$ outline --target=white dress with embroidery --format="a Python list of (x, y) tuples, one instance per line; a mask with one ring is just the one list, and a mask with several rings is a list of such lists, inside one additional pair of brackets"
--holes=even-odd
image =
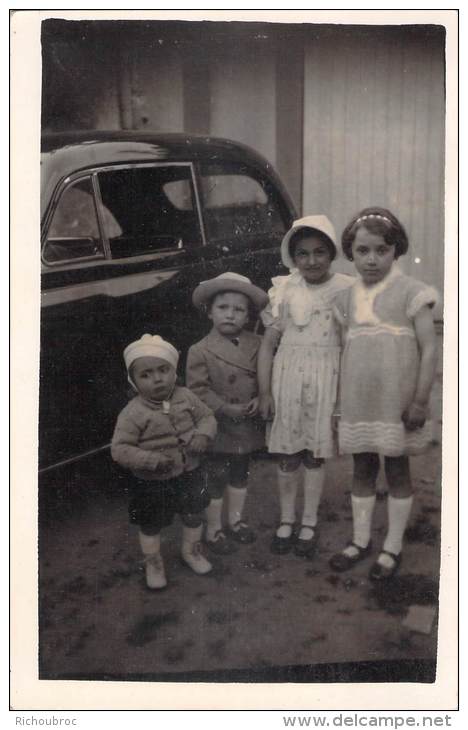
[(419, 370), (420, 358), (414, 323), (415, 315), (426, 305), (433, 306), (438, 298), (437, 292), (431, 287), (404, 274), (394, 265), (385, 279), (374, 286), (366, 287), (360, 279), (348, 290), (339, 294), (336, 298), (334, 312), (347, 331), (341, 366), (341, 420), (339, 426), (339, 445), (341, 453), (375, 452), (387, 456), (395, 456), (418, 453), (426, 448), (432, 436), (432, 424), (428, 419), (423, 428), (407, 432), (401, 417), (414, 398)]
[(351, 277), (336, 273), (325, 283), (318, 285), (308, 285), (298, 271), (294, 271), (288, 276), (272, 279), (273, 287), (269, 290), (270, 303), (262, 314), (263, 324), (281, 331), (281, 340), (273, 362), (272, 381), (272, 391), (275, 404), (275, 415), (268, 438), (268, 450), (273, 453), (294, 454), (306, 449), (313, 452), (316, 458), (329, 458), (336, 453), (332, 429), (332, 414), (336, 403), (340, 356), (340, 337), (339, 328), (333, 317), (332, 302), (337, 293), (349, 287), (355, 281)]

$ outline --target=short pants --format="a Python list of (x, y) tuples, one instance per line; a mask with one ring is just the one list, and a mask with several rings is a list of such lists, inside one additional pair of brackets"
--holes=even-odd
[(139, 525), (142, 532), (149, 535), (158, 533), (163, 528), (170, 525), (173, 521), (176, 514), (182, 515), (199, 514), (208, 506), (211, 498), (207, 486), (207, 478), (202, 469), (197, 468), (168, 480), (148, 481), (133, 477), (131, 485), (131, 497), (129, 505), (129, 517), (131, 523)]
[(246, 485), (249, 475), (250, 455), (246, 454), (210, 453), (206, 458), (203, 467), (207, 476), (207, 482), (209, 491), (212, 498), (218, 498), (222, 497), (225, 487), (229, 484), (235, 487), (242, 487)]

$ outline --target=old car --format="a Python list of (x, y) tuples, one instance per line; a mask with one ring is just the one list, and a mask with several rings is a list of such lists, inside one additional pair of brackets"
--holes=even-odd
[(41, 256), (42, 280), (40, 384), (40, 469), (46, 471), (106, 447), (110, 440), (116, 416), (129, 395), (121, 353), (126, 345), (146, 332), (162, 334), (180, 349), (182, 371), (187, 347), (207, 332), (208, 323), (191, 305), (192, 290), (200, 281), (229, 270), (242, 273), (266, 289), (272, 276), (282, 272), (278, 244), (297, 213), (286, 191), (270, 164), (250, 148), (228, 140), (179, 134), (153, 134), (129, 132), (54, 133), (43, 138), (41, 161)]

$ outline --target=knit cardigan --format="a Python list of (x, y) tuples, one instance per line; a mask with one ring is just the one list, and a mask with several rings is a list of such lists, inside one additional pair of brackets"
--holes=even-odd
[[(205, 435), (212, 441), (215, 437), (217, 428), (216, 421), (211, 410), (193, 393), (185, 387), (176, 387), (169, 401), (169, 410), (166, 414), (162, 403), (154, 403), (145, 399), (138, 395), (129, 402), (119, 415), (112, 440), (111, 449), (112, 458), (121, 466), (132, 471), (135, 476), (143, 480), (167, 480), (199, 466), (200, 460), (199, 455), (190, 451), (188, 445), (195, 434)], [(163, 475), (154, 474), (162, 455), (171, 459), (174, 463), (172, 469)]]

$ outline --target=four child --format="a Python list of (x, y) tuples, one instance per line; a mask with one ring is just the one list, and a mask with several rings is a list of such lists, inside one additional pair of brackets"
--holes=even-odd
[(137, 393), (119, 415), (112, 441), (111, 451), (113, 459), (131, 472), (130, 487), (131, 499), (129, 509), (130, 521), (139, 526), (139, 538), (146, 565), (146, 580), (149, 588), (158, 589), (166, 585), (164, 566), (160, 551), (160, 531), (173, 522), (175, 514), (180, 514), (183, 523), (182, 560), (197, 574), (206, 574), (213, 568), (201, 552), (202, 520), (201, 515), (210, 500), (204, 477), (200, 469), (200, 454), (204, 452), (216, 435), (216, 421), (211, 410), (187, 389), (176, 385), (176, 373), (178, 354), (174, 347), (160, 337), (146, 334), (139, 340), (130, 344), (123, 353), (129, 381)]
[[(281, 250), (283, 264), (291, 271), (290, 275), (273, 279), (273, 288), (269, 291), (270, 303), (261, 315), (266, 329), (259, 356), (260, 411), (265, 419), (274, 416), (268, 441), (268, 450), (278, 456), (277, 475), (280, 505), (280, 524), (270, 546), (274, 553), (287, 553), (293, 545), (297, 555), (312, 557), (317, 545), (317, 514), (324, 482), (324, 460), (335, 454), (332, 426), (332, 416), (336, 404), (340, 353), (339, 332), (332, 315), (332, 302), (337, 293), (350, 286), (353, 278), (329, 271), (336, 254), (335, 231), (326, 216), (309, 216), (296, 221), (283, 240)], [(295, 503), (301, 476), (303, 483), (303, 510), (298, 536), (295, 531), (296, 516)]]
[(346, 341), (343, 354), (341, 380), (341, 403), (342, 411), (339, 427), (340, 452), (354, 455), (354, 473), (352, 487), (353, 541), (341, 552), (331, 558), (331, 567), (338, 571), (347, 570), (371, 552), (371, 521), (376, 497), (375, 488), (379, 465), (379, 455), (384, 456), (386, 478), (389, 486), (388, 509), (388, 532), (382, 549), (370, 572), (372, 580), (388, 579), (395, 573), (401, 561), (402, 540), (409, 517), (413, 500), (408, 455), (423, 451), (431, 439), (432, 429), (427, 417), (430, 392), (435, 375), (436, 357), (436, 340), (431, 309), (437, 301), (437, 291), (411, 277), (403, 275), (395, 261), (408, 250), (408, 240), (404, 227), (390, 211), (379, 208), (367, 208), (353, 218), (344, 231), (342, 241), (344, 254), (355, 264), (359, 277), (350, 289), (339, 294), (336, 299), (336, 316), (345, 331)]
[[(193, 302), (196, 307), (204, 309), (212, 324), (211, 332), (188, 350), (186, 377), (187, 386), (215, 413), (218, 424), (218, 432), (210, 448), (205, 464), (211, 501), (205, 512), (206, 518), (205, 542), (213, 552), (223, 554), (235, 551), (235, 543), (252, 543), (256, 536), (243, 518), (249, 471), (249, 455), (264, 446), (264, 425), (258, 415), (257, 361), (261, 337), (245, 329), (252, 315), (255, 320), (268, 301), (266, 293), (252, 284), (248, 277), (229, 272), (202, 283), (193, 292)], [(223, 496), (227, 503), (227, 527), (222, 526)]]
[[(146, 335), (126, 348), (124, 356), (128, 377), (137, 394), (119, 416), (112, 444), (112, 457), (132, 473), (130, 519), (139, 525), (148, 588), (158, 589), (167, 585), (160, 550), (160, 531), (179, 513), (183, 523), (182, 560), (201, 576), (212, 569), (200, 550), (203, 511), (206, 524), (204, 540), (212, 552), (223, 555), (257, 539), (244, 516), (249, 474), (249, 454), (265, 446), (264, 421), (269, 421), (266, 440), (269, 452), (276, 455), (280, 521), (270, 546), (279, 555), (294, 549), (297, 555), (312, 558), (318, 545), (317, 515), (324, 483), (324, 460), (337, 454), (335, 426), (339, 422), (339, 453), (353, 454), (354, 470), (352, 488), (353, 540), (329, 562), (335, 571), (347, 570), (372, 552), (371, 527), (380, 454), (384, 457), (389, 491), (387, 536), (369, 575), (372, 580), (391, 579), (401, 563), (402, 540), (413, 502), (408, 455), (422, 450), (430, 440), (431, 426), (427, 418), (427, 406), (435, 371), (435, 333), (430, 309), (438, 299), (435, 290), (401, 273), (394, 262), (409, 248), (405, 230), (394, 215), (385, 209), (367, 208), (353, 218), (342, 235), (342, 249), (358, 270), (358, 279), (329, 271), (337, 250), (334, 228), (326, 216), (308, 216), (295, 222), (282, 241), (281, 257), (291, 274), (273, 279), (268, 295), (243, 276), (230, 272), (201, 283), (193, 292), (193, 302), (212, 321), (211, 333), (189, 349), (186, 372), (188, 389), (176, 386), (177, 351), (158, 336)], [(245, 328), (260, 312), (266, 329), (263, 339)], [(301, 481), (304, 495), (302, 516), (296, 525), (296, 498)]]

